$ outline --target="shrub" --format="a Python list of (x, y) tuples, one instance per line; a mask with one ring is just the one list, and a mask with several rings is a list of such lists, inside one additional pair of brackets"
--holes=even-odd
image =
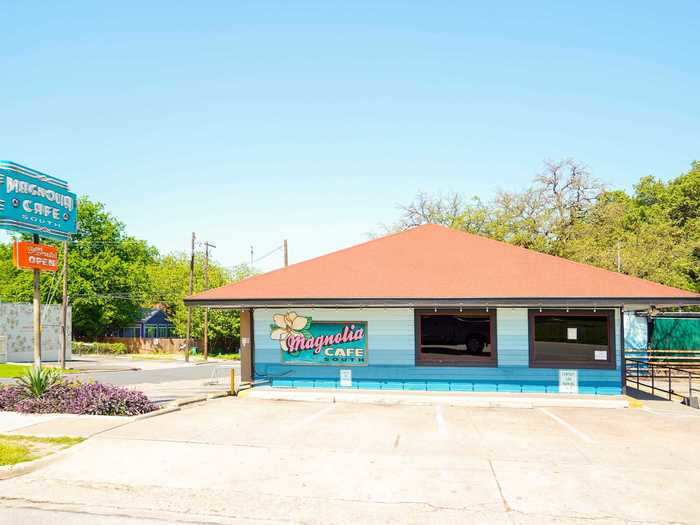
[(23, 376), (19, 377), (17, 381), (19, 386), (27, 397), (32, 397), (37, 398), (47, 392), (61, 381), (61, 375), (58, 370), (49, 368), (30, 368)]
[(61, 380), (38, 397), (27, 395), (26, 391), (19, 385), (0, 386), (0, 410), (9, 410), (27, 413), (59, 413), (101, 415), (131, 416), (149, 412), (157, 408), (142, 392), (131, 390), (126, 388), (98, 383), (87, 383)]
[(72, 342), (72, 352), (79, 354), (107, 354), (122, 355), (128, 353), (128, 348), (126, 344), (118, 342), (114, 343), (96, 342), (91, 343), (79, 342)]

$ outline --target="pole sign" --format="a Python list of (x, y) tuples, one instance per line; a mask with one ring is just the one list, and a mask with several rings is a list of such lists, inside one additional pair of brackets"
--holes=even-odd
[(13, 260), (16, 267), (22, 269), (56, 272), (58, 268), (58, 251), (56, 247), (42, 244), (38, 244), (22, 241), (13, 243)]
[(67, 182), (9, 161), (0, 161), (0, 228), (31, 234), (37, 234), (43, 237), (59, 240), (64, 240), (76, 232), (77, 216), (77, 204), (75, 194), (69, 191)]
[(355, 366), (368, 365), (367, 344), (367, 321), (313, 321), (311, 317), (300, 316), (295, 311), (273, 315), (274, 324), (270, 325), (270, 336), (272, 340), (279, 341), (281, 353), (281, 363), (289, 364)]

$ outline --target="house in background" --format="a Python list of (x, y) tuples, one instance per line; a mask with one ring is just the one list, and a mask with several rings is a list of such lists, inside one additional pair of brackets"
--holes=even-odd
[(163, 309), (157, 307), (143, 310), (141, 320), (137, 323), (133, 325), (116, 329), (109, 334), (110, 337), (142, 339), (165, 339), (175, 337), (175, 328), (173, 323), (168, 319), (167, 314)]

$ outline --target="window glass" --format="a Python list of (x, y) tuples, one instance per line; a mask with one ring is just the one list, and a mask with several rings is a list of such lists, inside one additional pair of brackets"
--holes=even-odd
[(496, 354), (492, 339), (493, 335), (493, 316), (485, 313), (433, 312), (421, 312), (417, 314), (417, 323), (419, 330), (417, 349), (417, 364), (457, 365), (468, 366), (474, 364), (495, 364)]
[(531, 342), (532, 348), (531, 359), (533, 365), (560, 367), (571, 366), (588, 367), (607, 366), (613, 362), (612, 350), (610, 346), (610, 315), (606, 313), (588, 313), (584, 314), (570, 313), (544, 313), (531, 313)]
[(157, 327), (155, 326), (146, 326), (145, 331), (145, 337), (148, 338), (153, 338), (157, 337)]

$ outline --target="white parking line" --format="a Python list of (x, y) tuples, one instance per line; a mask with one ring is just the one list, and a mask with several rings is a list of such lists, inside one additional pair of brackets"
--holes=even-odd
[(449, 435), (446, 423), (444, 418), (442, 406), (438, 404), (435, 407), (435, 418), (439, 437), (443, 439), (448, 439)]
[(545, 408), (539, 407), (541, 408), (537, 409), (544, 413), (551, 418), (561, 425), (569, 431), (584, 441), (588, 443), (594, 443), (595, 441), (589, 436), (585, 433), (579, 430), (561, 418), (552, 413)]
[(288, 431), (293, 431), (303, 427), (305, 427), (320, 418), (327, 413), (335, 409), (336, 404), (334, 403), (320, 410), (315, 412), (304, 418), (290, 425), (285, 429)]

